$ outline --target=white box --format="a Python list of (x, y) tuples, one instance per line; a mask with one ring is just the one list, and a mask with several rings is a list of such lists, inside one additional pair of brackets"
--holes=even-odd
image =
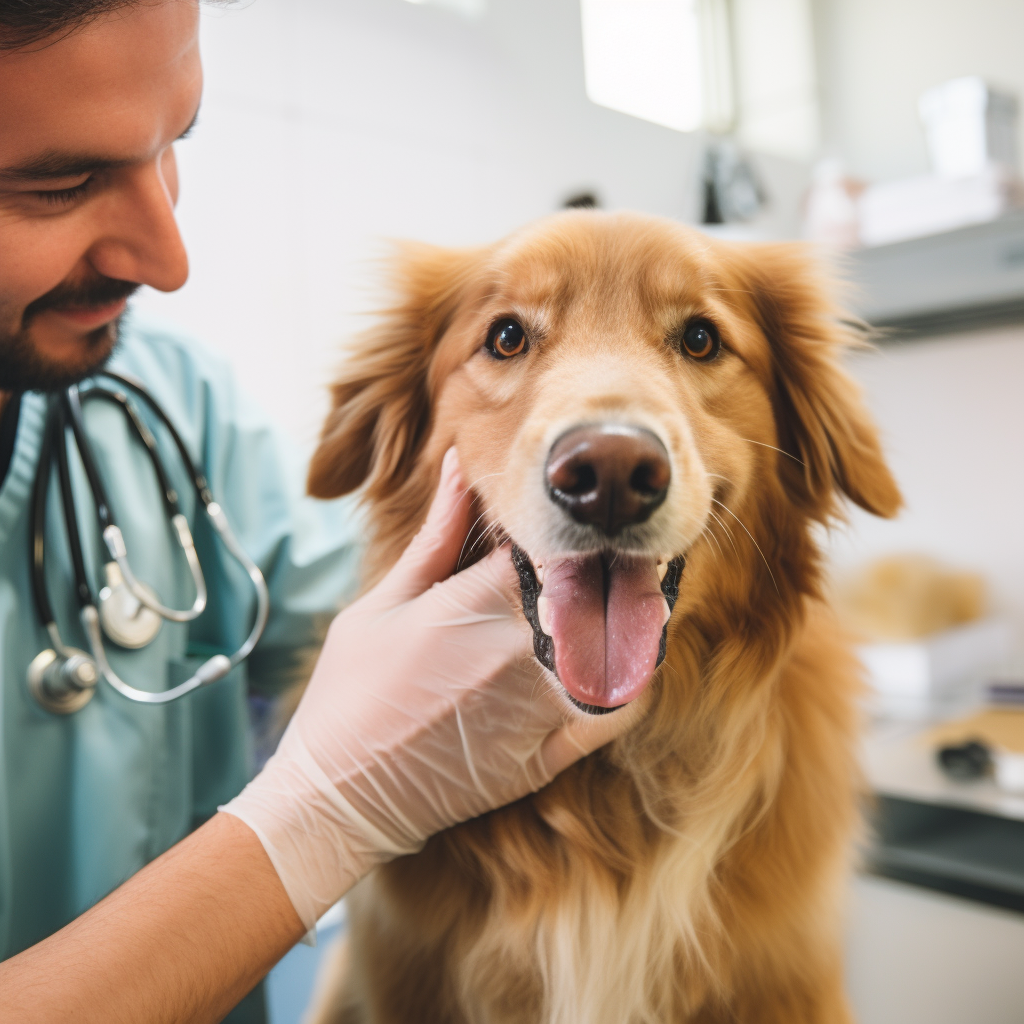
[(1013, 171), (1017, 163), (1016, 138), (1017, 100), (1013, 95), (994, 90), (980, 77), (968, 76), (951, 80), (926, 91), (919, 99), (919, 113), (924, 124), (933, 169), (937, 175), (949, 177), (970, 177), (980, 174), (992, 163), (1000, 164)]
[(869, 247), (885, 245), (913, 238), (937, 234), (970, 225), (994, 220), (1013, 208), (1019, 196), (1014, 177), (1001, 165), (992, 165), (972, 177), (955, 178), (930, 175), (882, 183), (868, 187), (858, 199), (859, 231), (862, 244)]
[(917, 641), (867, 644), (858, 646), (857, 652), (865, 667), (869, 684), (873, 692), (875, 709), (883, 714), (912, 715), (926, 711), (935, 701), (945, 699), (978, 681), (978, 677), (1005, 660), (1011, 652), (1014, 633), (1009, 623), (996, 617), (941, 632)]

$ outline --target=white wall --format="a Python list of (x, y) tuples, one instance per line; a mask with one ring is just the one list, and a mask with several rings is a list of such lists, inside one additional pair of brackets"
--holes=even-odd
[[(179, 212), (194, 267), (188, 285), (174, 296), (143, 295), (139, 304), (179, 323), (227, 354), (246, 384), (305, 447), (312, 442), (325, 410), (325, 386), (342, 344), (376, 303), (374, 260), (389, 237), (413, 237), (444, 244), (485, 242), (555, 208), (572, 189), (594, 186), (611, 207), (630, 207), (689, 220), (696, 215), (696, 179), (703, 140), (594, 106), (585, 98), (578, 0), (491, 0), (486, 16), (475, 21), (400, 0), (255, 0), (236, 9), (204, 8), (202, 33), (208, 83), (196, 137), (180, 146), (182, 196)], [(839, 564), (891, 550), (923, 550), (990, 573), (1003, 600), (1024, 620), (1024, 546), (1017, 521), (1024, 504), (1024, 406), (1016, 386), (1024, 380), (1024, 333), (1011, 332), (976, 341), (949, 340), (890, 348), (855, 364), (884, 429), (910, 508), (894, 525), (857, 516), (853, 533), (836, 539)], [(791, 234), (804, 176), (799, 166), (765, 159), (760, 164), (777, 201), (762, 230)], [(902, 0), (886, 8), (900, 24), (920, 0)], [(875, 10), (874, 0), (857, 0), (865, 10)], [(818, 0), (842, 7), (849, 0)]]
[(917, 99), (925, 89), (956, 76), (977, 74), (1014, 92), (1024, 101), (1024, 4), (1019, 0), (814, 0), (819, 44), (819, 78), (823, 94), (823, 116), (826, 146), (836, 155), (844, 157), (851, 172), (872, 181), (925, 173), (929, 168), (924, 136), (917, 117)]
[[(594, 187), (606, 204), (692, 220), (697, 210), (697, 175), (704, 140), (597, 107), (585, 97), (578, 0), (490, 0), (485, 17), (470, 22), (445, 11), (397, 0), (252, 0), (237, 8), (204, 7), (202, 37), (207, 80), (196, 136), (179, 146), (182, 186), (179, 214), (193, 263), (190, 282), (175, 296), (142, 295), (139, 305), (174, 320), (229, 355), (245, 385), (268, 405), (304, 446), (311, 442), (325, 411), (324, 386), (343, 340), (361, 324), (357, 314), (375, 307), (378, 270), (369, 261), (385, 252), (385, 238), (415, 238), (443, 244), (487, 242), (558, 207), (569, 192)], [(768, 234), (792, 233), (805, 173), (798, 165), (766, 158), (760, 164), (775, 202), (761, 229)]]

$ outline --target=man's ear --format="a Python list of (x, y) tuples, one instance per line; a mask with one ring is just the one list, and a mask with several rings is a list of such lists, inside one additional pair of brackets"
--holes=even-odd
[(780, 460), (781, 481), (794, 501), (823, 522), (836, 513), (835, 496), (837, 489), (870, 513), (891, 519), (901, 507), (902, 498), (883, 456), (877, 430), (866, 407), (860, 387), (840, 365), (844, 350), (865, 345), (856, 328), (834, 302), (835, 287), (806, 246), (792, 244), (752, 247), (743, 254), (744, 290), (752, 303), (754, 316), (770, 347), (773, 370), (773, 396), (780, 447), (793, 457)]
[(338, 497), (366, 484), (369, 498), (379, 498), (397, 487), (409, 472), (428, 432), (431, 410), (427, 379), (431, 357), (450, 320), (463, 289), (482, 256), (482, 250), (451, 250), (409, 243), (401, 247), (392, 264), (392, 276), (398, 298), (373, 329), (358, 339), (332, 390), (332, 406), (310, 464), (307, 483), (309, 494), (323, 498)]

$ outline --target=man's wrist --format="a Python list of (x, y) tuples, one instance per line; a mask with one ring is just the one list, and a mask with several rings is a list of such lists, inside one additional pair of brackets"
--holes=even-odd
[(380, 847), (387, 845), (385, 837), (367, 834), (368, 829), (359, 827), (360, 816), (319, 768), (301, 744), (287, 756), (279, 749), (263, 770), (238, 796), (218, 810), (244, 823), (259, 841), (307, 934), (314, 928), (318, 919), (376, 864), (395, 854)]

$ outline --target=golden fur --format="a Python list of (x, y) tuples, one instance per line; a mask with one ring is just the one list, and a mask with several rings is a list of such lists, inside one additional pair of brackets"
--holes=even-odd
[[(841, 980), (840, 905), (858, 813), (857, 732), (858, 671), (823, 602), (816, 528), (840, 514), (842, 493), (871, 512), (891, 517), (901, 501), (856, 388), (838, 364), (843, 349), (854, 341), (810, 256), (798, 245), (727, 245), (665, 220), (579, 211), (553, 216), (492, 247), (461, 252), (410, 246), (397, 261), (399, 300), (346, 366), (309, 476), (312, 493), (328, 497), (364, 486), (373, 525), (367, 584), (392, 564), (424, 518), (447, 446), (455, 444), (486, 523), (531, 551), (548, 543), (539, 467), (550, 438), (566, 424), (609, 409), (657, 429), (668, 445), (679, 481), (649, 542), (665, 556), (686, 552), (686, 565), (663, 664), (643, 696), (639, 722), (625, 736), (574, 766), (532, 797), (434, 837), (421, 853), (381, 867), (350, 898), (349, 963), (321, 994), (313, 1019), (351, 1024), (626, 1024), (739, 1022), (839, 1024), (849, 1020)], [(537, 340), (532, 358), (502, 365), (479, 351), (489, 323), (513, 314)], [(707, 366), (688, 361), (670, 341), (679, 324), (695, 314), (715, 321), (724, 342), (723, 354)]]

